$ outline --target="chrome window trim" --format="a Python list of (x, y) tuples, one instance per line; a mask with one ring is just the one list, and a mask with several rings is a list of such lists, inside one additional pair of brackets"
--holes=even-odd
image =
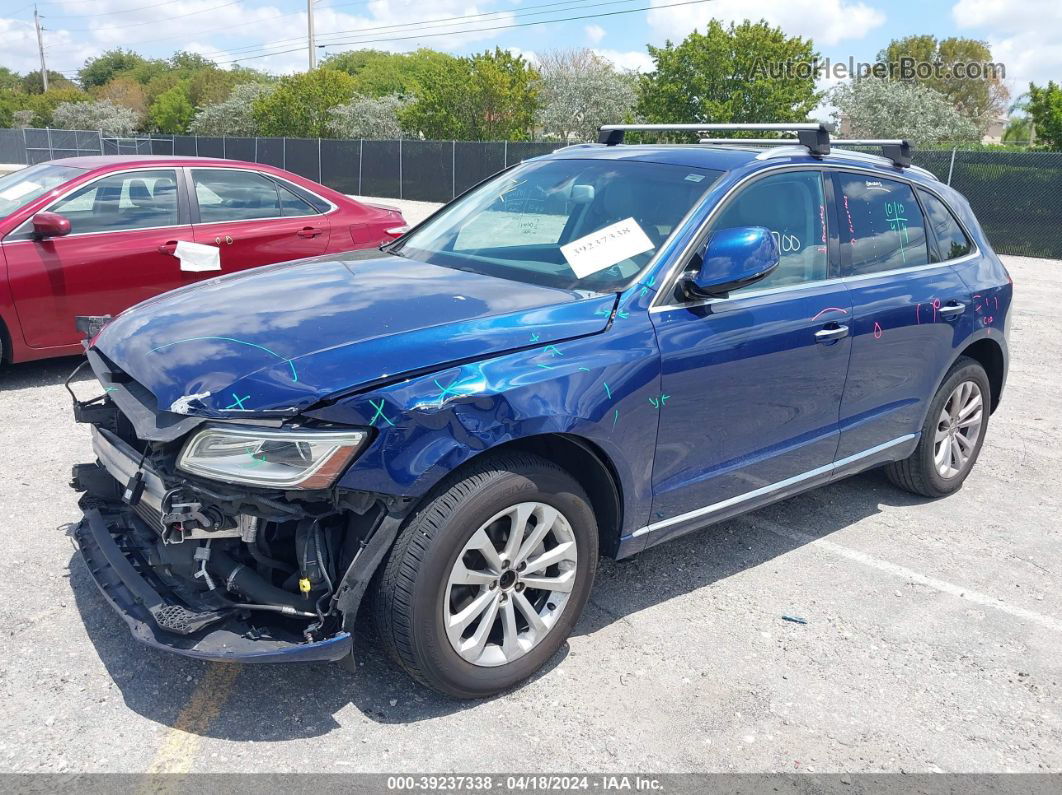
[[(36, 212), (49, 212), (55, 205), (81, 189), (92, 186), (97, 182), (106, 178), (144, 171), (172, 170), (179, 185), (179, 173), (181, 166), (138, 166), (99, 175), (97, 178), (71, 188), (58, 195), (42, 209)], [(130, 229), (120, 229), (73, 233), (61, 237), (67, 239), (120, 232), (144, 231), (190, 227), (189, 223), (179, 223), (152, 227), (138, 227)], [(4, 245), (11, 245), (19, 243), (35, 243), (40, 242), (31, 237), (21, 237), (17, 239), (9, 239), (11, 235), (15, 235), (23, 226), (31, 221), (32, 216), (10, 232), (6, 238), (2, 241)]]
[(316, 218), (328, 216), (339, 210), (339, 206), (333, 202), (311, 190), (295, 184), (286, 179), (261, 170), (238, 167), (188, 165), (183, 167), (188, 171), (193, 196), (189, 197), (191, 202), (194, 198), (196, 211), (201, 211), (198, 201), (198, 197), (194, 195), (195, 187), (194, 175), (190, 172), (197, 170), (207, 170), (231, 172), (236, 171), (254, 174), (295, 188), (307, 192), (328, 205), (329, 209), (323, 212), (306, 215), (285, 215), (256, 218), (234, 219), (226, 221), (206, 221), (200, 220), (192, 224), (192, 227), (206, 225), (214, 226), (228, 224), (289, 219), (308, 218)]
[(634, 531), (630, 537), (637, 537), (651, 533), (661, 529), (693, 519), (710, 515), (754, 498), (775, 492), (790, 486), (847, 466), (885, 450), (916, 438), (918, 434), (910, 433), (875, 446), (861, 452), (782, 480), (688, 512), (644, 526)]
[[(669, 269), (649, 308), (650, 315), (676, 309), (693, 308), (723, 301), (733, 301), (748, 297), (804, 288), (836, 281), (842, 282), (862, 280), (875, 277), (896, 275), (958, 264), (981, 254), (978, 244), (949, 203), (934, 190), (919, 183), (896, 175), (883, 176), (878, 170), (837, 163), (802, 163), (798, 164), (782, 164), (758, 170), (746, 176), (730, 187), (711, 210)], [(907, 268), (843, 277), (838, 277), (782, 287), (749, 292), (724, 299), (709, 299), (676, 303), (665, 303), (664, 297), (672, 294), (677, 280), (682, 274), (681, 268), (691, 254), (701, 236), (702, 230), (708, 227), (717, 214), (736, 192), (752, 181), (762, 176), (793, 170), (816, 170), (825, 174), (826, 170), (870, 174), (904, 183), (914, 191), (920, 188), (933, 195), (949, 209), (973, 246), (973, 251), (959, 258)]]

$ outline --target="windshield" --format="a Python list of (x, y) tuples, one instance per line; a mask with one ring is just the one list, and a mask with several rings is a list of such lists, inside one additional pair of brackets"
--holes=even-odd
[(0, 179), (0, 217), (5, 217), (69, 180), (84, 173), (85, 169), (49, 164), (38, 164), (12, 173)]
[(622, 289), (649, 261), (676, 226), (722, 172), (714, 170), (628, 160), (555, 159), (526, 163), (500, 175), (458, 200), (403, 239), (392, 252), (441, 266), (543, 285), (606, 292)]

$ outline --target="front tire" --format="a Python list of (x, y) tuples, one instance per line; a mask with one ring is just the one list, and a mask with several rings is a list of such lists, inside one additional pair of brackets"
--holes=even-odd
[(918, 446), (907, 459), (886, 466), (886, 474), (893, 484), (912, 493), (928, 497), (941, 497), (955, 492), (961, 487), (979, 456), (987, 428), (991, 398), (991, 388), (986, 372), (979, 362), (967, 357), (960, 357), (950, 370), (931, 402)]
[(487, 697), (523, 681), (547, 662), (567, 639), (589, 596), (598, 557), (598, 530), (590, 502), (581, 486), (563, 468), (531, 454), (502, 454), (491, 456), (469, 470), (442, 483), (401, 532), (380, 577), (374, 599), (374, 616), (385, 649), (414, 679), (442, 693), (461, 698)]

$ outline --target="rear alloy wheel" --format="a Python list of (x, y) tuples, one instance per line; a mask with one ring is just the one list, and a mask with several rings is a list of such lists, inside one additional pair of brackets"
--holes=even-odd
[(946, 479), (955, 477), (965, 471), (980, 438), (985, 406), (981, 389), (975, 381), (962, 381), (952, 392), (940, 413), (934, 438), (934, 463), (940, 476)]
[(950, 370), (931, 402), (918, 445), (910, 457), (886, 466), (887, 477), (896, 485), (915, 494), (931, 497), (945, 496), (959, 489), (975, 463), (983, 443), (990, 410), (990, 385), (984, 369), (977, 361), (962, 356)]
[(529, 677), (550, 659), (565, 642), (588, 598), (598, 557), (598, 529), (588, 497), (578, 482), (558, 466), (533, 454), (495, 454), (444, 481), (408, 521), (379, 576), (373, 607), (379, 634), (387, 651), (415, 680), (446, 694), (463, 698), (483, 697), (502, 691)]

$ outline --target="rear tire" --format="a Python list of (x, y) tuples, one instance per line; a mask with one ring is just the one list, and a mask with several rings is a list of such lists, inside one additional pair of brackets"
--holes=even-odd
[(417, 681), (442, 693), (459, 698), (478, 698), (498, 693), (528, 678), (546, 663), (567, 639), (589, 597), (598, 557), (598, 529), (586, 492), (566, 471), (539, 456), (519, 453), (494, 455), (443, 482), (411, 518), (399, 536), (380, 575), (373, 601), (373, 614), (384, 649)]
[(991, 387), (985, 370), (978, 362), (968, 357), (960, 357), (949, 371), (931, 402), (917, 448), (907, 459), (886, 466), (886, 475), (893, 484), (912, 493), (928, 497), (942, 497), (957, 491), (968, 476), (979, 455), (987, 429), (991, 399)]

